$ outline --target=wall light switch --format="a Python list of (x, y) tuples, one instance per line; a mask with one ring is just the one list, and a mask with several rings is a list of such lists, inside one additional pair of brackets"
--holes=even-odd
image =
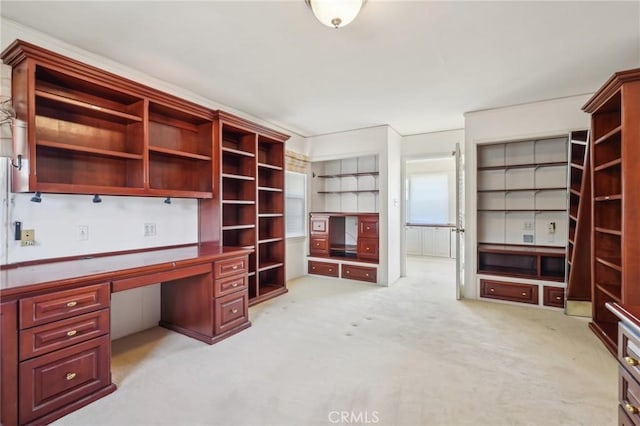
[(548, 227), (548, 232), (551, 234), (555, 233), (556, 229), (556, 223), (554, 222), (549, 222)]

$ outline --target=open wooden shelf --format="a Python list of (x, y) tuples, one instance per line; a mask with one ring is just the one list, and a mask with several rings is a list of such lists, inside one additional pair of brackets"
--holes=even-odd
[(92, 117), (123, 123), (127, 123), (142, 122), (142, 118), (138, 116), (123, 112), (111, 109), (51, 93), (41, 90), (35, 90), (36, 97), (40, 101), (39, 105), (45, 105), (59, 109)]
[(253, 158), (256, 157), (254, 153), (226, 147), (222, 146), (221, 151), (223, 154), (229, 154), (236, 155)]
[(41, 146), (54, 149), (84, 153), (96, 155), (104, 157), (133, 159), (136, 160), (142, 160), (144, 155), (140, 154), (94, 148), (87, 146), (82, 146), (51, 141), (42, 139), (37, 141), (37, 146)]
[(208, 156), (172, 149), (154, 146), (149, 146), (149, 151), (155, 153), (176, 157), (207, 161), (211, 161), (212, 157)]

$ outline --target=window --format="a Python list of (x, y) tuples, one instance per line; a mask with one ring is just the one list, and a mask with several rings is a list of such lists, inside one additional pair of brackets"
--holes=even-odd
[(413, 174), (409, 176), (407, 188), (407, 222), (413, 224), (445, 224), (449, 223), (449, 176), (445, 173), (431, 173), (427, 174)]
[(286, 195), (285, 206), (286, 234), (286, 238), (305, 236), (306, 232), (305, 226), (306, 222), (305, 218), (306, 202), (306, 175), (301, 173), (286, 171), (285, 176), (285, 191)]

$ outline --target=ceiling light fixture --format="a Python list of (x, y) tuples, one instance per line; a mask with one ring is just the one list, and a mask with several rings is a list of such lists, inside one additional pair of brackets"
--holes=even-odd
[(306, 4), (309, 6), (316, 17), (321, 23), (329, 27), (336, 28), (340, 28), (345, 26), (352, 22), (357, 16), (363, 6), (367, 0), (305, 0)]

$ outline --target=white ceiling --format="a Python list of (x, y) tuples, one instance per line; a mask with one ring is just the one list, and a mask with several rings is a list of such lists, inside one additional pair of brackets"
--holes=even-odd
[(615, 71), (640, 66), (640, 3), (603, 1), (465, 2), (397, 1), (369, 0), (354, 23), (336, 31), (318, 23), (303, 0), (277, 1), (210, 1), (188, 2), (70, 1), (2, 1), (1, 15), (54, 37), (258, 117), (305, 136), (389, 124), (403, 135), (464, 127), (463, 112), (593, 92)]

